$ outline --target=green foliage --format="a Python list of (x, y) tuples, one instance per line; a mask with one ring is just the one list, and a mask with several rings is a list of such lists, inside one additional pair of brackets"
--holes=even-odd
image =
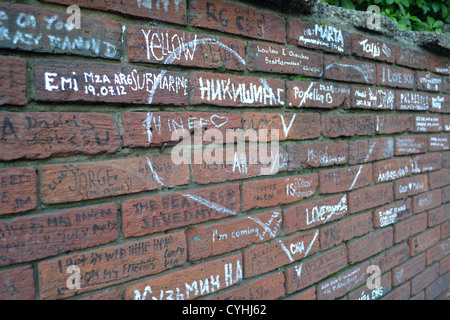
[(370, 5), (375, 5), (380, 6), (381, 14), (397, 22), (398, 28), (403, 30), (426, 31), (434, 31), (442, 33), (441, 27), (446, 23), (450, 25), (450, 18), (449, 14), (450, 0), (439, 1), (433, 0), (358, 0), (354, 1), (346, 0), (321, 0), (327, 3), (349, 9), (365, 11)]

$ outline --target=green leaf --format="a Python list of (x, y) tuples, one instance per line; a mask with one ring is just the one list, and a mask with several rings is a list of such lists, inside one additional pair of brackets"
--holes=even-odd
[(441, 5), (442, 19), (446, 19), (448, 16), (448, 8), (443, 2)]
[(443, 21), (439, 20), (437, 21), (433, 24), (433, 28), (434, 28), (436, 29), (441, 27), (444, 23)]
[(346, 9), (350, 9), (355, 10), (355, 7), (351, 0), (342, 0), (342, 7)]
[(394, 0), (388, 0), (385, 2), (389, 5), (392, 5), (394, 2)]
[(436, 13), (440, 10), (441, 6), (439, 2), (435, 1), (432, 4), (432, 8), (435, 13)]

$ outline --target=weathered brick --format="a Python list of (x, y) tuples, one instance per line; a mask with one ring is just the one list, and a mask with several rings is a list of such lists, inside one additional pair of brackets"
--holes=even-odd
[(294, 81), (287, 81), (287, 106), (294, 108), (327, 108), (325, 109), (337, 108), (348, 109), (350, 106), (350, 91), (349, 87), (342, 85), (338, 85), (334, 83), (322, 82)]
[(433, 300), (437, 298), (443, 293), (447, 290), (448, 292), (448, 288), (450, 285), (450, 274), (448, 271), (447, 273), (440, 277), (425, 289), (425, 296), (426, 300)]
[(324, 58), (324, 73), (323, 77), (327, 79), (348, 82), (370, 84), (375, 84), (377, 80), (377, 68), (374, 64), (351, 59), (347, 58), (341, 58), (338, 56), (330, 56), (326, 55)]
[(426, 269), (421, 273), (415, 277), (411, 280), (411, 295), (416, 294), (423, 290), (427, 287), (438, 278), (438, 264), (434, 264), (434, 265)]
[(433, 73), (425, 72), (417, 71), (419, 72), (416, 72), (417, 85), (417, 89), (427, 91), (438, 92), (442, 90), (442, 83), (443, 85), (442, 77), (434, 74)]
[(258, 300), (256, 301), (265, 300), (274, 300), (279, 298), (285, 295), (285, 287), (284, 289), (285, 278), (283, 272), (279, 272), (260, 279), (255, 280), (247, 284), (239, 286), (239, 288), (231, 289), (212, 298), (212, 300)]
[(22, 158), (31, 159), (40, 159), (55, 156), (65, 156), (79, 154), (113, 153), (120, 147), (119, 129), (113, 117), (107, 114), (87, 113), (68, 113), (40, 112), (38, 113), (5, 113), (0, 115), (0, 122), (3, 128), (0, 143), (0, 147), (3, 151), (0, 155), (0, 160), (13, 160)]
[(295, 294), (290, 296), (288, 300), (298, 300), (302, 301), (309, 300), (316, 300), (316, 296), (315, 292), (316, 290), (315, 286), (313, 286), (308, 289), (306, 289)]
[(373, 165), (374, 183), (380, 183), (389, 181), (393, 181), (404, 177), (412, 175), (411, 162), (410, 158), (395, 158), (395, 159), (378, 162)]
[(346, 270), (342, 272), (338, 275), (327, 280), (317, 284), (317, 300), (332, 300), (341, 297), (350, 291), (356, 288), (365, 283), (368, 277), (367, 270), (368, 266), (368, 262), (365, 262)]
[(295, 292), (309, 286), (346, 267), (347, 265), (347, 252), (345, 244), (327, 251), (301, 261), (302, 263), (293, 267), (286, 268), (285, 275), (286, 273), (286, 290), (287, 294)]
[(428, 182), (427, 175), (426, 174), (422, 175), (419, 175), (408, 178), (405, 178), (394, 182), (394, 195), (396, 200), (399, 199), (422, 193), (428, 190)]
[(348, 252), (348, 260), (350, 264), (360, 261), (364, 260), (382, 251), (387, 248), (391, 247), (393, 243), (393, 231), (391, 227), (388, 227), (370, 234), (361, 238), (356, 239), (352, 240), (347, 244)]
[(441, 241), (432, 246), (426, 250), (426, 255), (427, 265), (429, 265), (433, 263), (434, 262), (439, 261), (446, 257), (450, 251), (450, 239), (445, 239), (447, 240)]
[(370, 37), (365, 36), (358, 34), (354, 33), (351, 34), (352, 50), (352, 54), (360, 57), (382, 61), (390, 63), (394, 62), (396, 58), (396, 53), (397, 47), (389, 44), (383, 41)]
[(36, 173), (34, 168), (28, 167), (22, 168), (0, 169), (0, 192), (1, 198), (0, 215), (14, 213), (25, 212), (36, 208), (37, 204)]
[(319, 53), (300, 49), (255, 42), (250, 42), (247, 47), (248, 70), (253, 71), (259, 71), (275, 73), (301, 75), (311, 77), (321, 77), (323, 73), (323, 56)]
[(410, 256), (409, 251), (409, 246), (405, 241), (399, 244), (387, 249), (381, 253), (370, 259), (370, 264), (379, 266), (382, 273), (383, 273), (391, 269), (409, 259)]
[(444, 187), (450, 184), (450, 169), (443, 169), (441, 170), (429, 173), (428, 176), (429, 189), (431, 190), (432, 189)]
[(277, 42), (284, 43), (286, 36), (285, 19), (276, 15), (231, 3), (226, 2), (219, 0), (212, 2), (205, 0), (194, 0), (189, 2), (189, 7), (190, 15), (189, 22), (191, 26), (205, 28), (233, 34), (241, 35), (247, 37)]
[[(82, 15), (79, 20), (79, 28), (74, 26), (70, 19), (71, 14), (31, 6), (8, 3), (0, 3), (0, 9), (3, 13), (2, 18), (2, 40), (0, 44), (0, 48), (14, 49), (55, 54), (70, 54), (119, 60), (122, 56), (122, 28), (121, 24), (113, 20)], [(65, 3), (71, 6), (70, 0)]]
[(412, 129), (412, 115), (401, 115), (386, 114), (382, 115), (376, 115), (376, 133), (381, 134), (389, 134), (406, 132), (410, 132)]
[(374, 228), (381, 228), (395, 223), (408, 217), (412, 215), (412, 209), (411, 200), (409, 197), (408, 199), (399, 201), (376, 209), (374, 210), (373, 219), (373, 224)]
[(347, 168), (319, 171), (319, 177), (320, 181), (319, 190), (320, 194), (335, 193), (343, 192), (351, 190), (360, 188), (371, 184), (373, 180), (372, 179), (372, 164), (367, 164), (365, 165), (355, 166)]
[(395, 106), (395, 92), (387, 89), (373, 89), (369, 87), (352, 87), (351, 94), (351, 104), (352, 108), (359, 109), (384, 110), (394, 110)]
[[(235, 130), (242, 129), (242, 115), (229, 113), (193, 112), (134, 112), (128, 111), (123, 114), (122, 119), (123, 133), (122, 135), (124, 147), (143, 147), (163, 145), (165, 143), (169, 145), (178, 144), (182, 136), (177, 134), (176, 130), (186, 130), (185, 133), (190, 132), (194, 139), (192, 145), (197, 142), (196, 137), (203, 143), (207, 144), (206, 134), (205, 130), (219, 130), (223, 137), (226, 137), (227, 130)], [(196, 133), (195, 129), (197, 129), (198, 135)], [(217, 131), (213, 134), (219, 133)]]
[(318, 49), (329, 52), (345, 54), (350, 54), (351, 48), (351, 38), (348, 32), (338, 29), (332, 26), (310, 22), (304, 22), (294, 19), (287, 19), (287, 41), (289, 44), (296, 45), (313, 49)]
[(427, 66), (429, 71), (435, 72), (440, 74), (449, 75), (450, 75), (450, 61), (448, 57), (438, 56), (433, 55), (429, 57)]
[(431, 210), (428, 211), (428, 227), (432, 227), (440, 224), (450, 219), (450, 204), (446, 204), (435, 209)]
[(433, 171), (441, 169), (442, 165), (441, 164), (441, 153), (429, 153), (427, 154), (419, 155), (412, 158), (411, 161), (411, 170), (413, 174), (417, 173), (421, 173)]
[(4, 270), (0, 271), (0, 299), (4, 301), (7, 300), (35, 300), (35, 294), (34, 283), (33, 270), (31, 264), (30, 266), (26, 266), (9, 269)]
[[(105, 247), (82, 253), (78, 253), (38, 263), (40, 296), (43, 299), (55, 299), (73, 296), (80, 293), (98, 289), (114, 284), (118, 284), (145, 276), (158, 273), (182, 265), (186, 262), (186, 245), (184, 233), (180, 232), (140, 240), (120, 245)], [(66, 270), (71, 264), (79, 267), (81, 271), (81, 280), (80, 289), (69, 289), (66, 284), (68, 277)]]
[(393, 201), (392, 183), (388, 184), (385, 184), (358, 190), (350, 192), (348, 195), (349, 199), (349, 213), (353, 213), (379, 206), (389, 203)]
[(0, 56), (0, 105), (23, 105), (27, 104), (27, 74), (26, 60), (18, 57), (6, 57)]
[(382, 300), (408, 300), (410, 297), (410, 284), (411, 283), (407, 282), (395, 288), (381, 299)]
[(254, 208), (258, 208), (276, 206), (282, 204), (287, 204), (299, 201), (313, 196), (316, 192), (319, 182), (318, 174), (310, 174), (312, 175), (289, 176), (287, 177), (246, 182), (242, 183), (242, 209), (246, 211)]
[[(279, 141), (290, 140), (297, 140), (312, 139), (320, 137), (321, 133), (320, 124), (320, 114), (316, 113), (253, 113), (243, 113), (243, 131), (252, 130), (257, 131), (259, 141), (263, 140), (267, 137), (267, 141), (271, 141), (272, 134), (271, 130), (278, 130), (278, 137)], [(260, 130), (267, 130), (267, 135), (263, 135)], [(255, 140), (250, 138), (250, 141)]]
[(414, 132), (436, 132), (443, 131), (443, 121), (442, 117), (438, 116), (420, 115), (415, 115), (413, 119), (414, 119)]
[(428, 67), (428, 63), (430, 56), (417, 51), (418, 50), (412, 50), (407, 48), (399, 47), (397, 51), (396, 62), (396, 64), (416, 69), (425, 69)]
[(411, 91), (397, 91), (395, 99), (396, 103), (396, 110), (407, 111), (425, 111), (429, 110), (431, 101), (429, 94), (419, 92)]
[(414, 215), (411, 217), (395, 224), (394, 225), (394, 242), (397, 243), (402, 241), (413, 235), (418, 233), (426, 229), (427, 225), (427, 213), (423, 213), (418, 215)]
[(438, 154), (442, 154), (442, 167), (446, 168), (450, 168), (450, 152), (443, 152)]
[(245, 46), (243, 42), (239, 40), (229, 38), (198, 34), (181, 30), (162, 28), (149, 28), (135, 25), (137, 26), (127, 26), (126, 32), (128, 60), (132, 62), (139, 62), (170, 65), (178, 65), (192, 67), (217, 69), (222, 68), (241, 71), (245, 70)]
[(122, 293), (120, 288), (115, 288), (117, 289), (104, 290), (106, 291), (86, 296), (77, 300), (85, 301), (83, 300), (92, 301), (117, 301), (122, 300), (121, 297)]
[(445, 203), (450, 201), (450, 186), (443, 188), (442, 191), (442, 202)]
[(446, 95), (437, 95), (431, 94), (429, 95), (430, 99), (430, 106), (429, 111), (431, 112), (442, 113), (446, 113), (446, 114), (450, 113), (450, 97)]
[(35, 85), (37, 101), (87, 102), (146, 104), (157, 104), (183, 106), (188, 105), (188, 91), (187, 84), (188, 80), (185, 73), (132, 66), (126, 66), (111, 64), (73, 61), (39, 60), (35, 60)]
[(191, 104), (196, 105), (206, 104), (210, 105), (234, 107), (261, 107), (268, 106), (279, 107), (284, 105), (285, 101), (285, 86), (283, 80), (267, 78), (269, 79), (255, 77), (217, 74), (210, 73), (195, 72), (191, 74), (189, 83)]
[(349, 142), (349, 163), (350, 165), (375, 161), (393, 157), (394, 153), (394, 138), (378, 138), (380, 139), (366, 140), (360, 140)]
[(322, 224), (342, 218), (348, 213), (347, 202), (347, 197), (344, 193), (343, 197), (342, 195), (331, 196), (318, 200), (303, 202), (301, 204), (292, 206), (283, 210), (283, 231), (288, 235), (297, 231), (317, 227)]
[(412, 238), (408, 239), (408, 243), (410, 250), (410, 255), (413, 256), (423, 252), (435, 244), (440, 241), (440, 227), (434, 227), (423, 232), (417, 235)]
[(397, 88), (404, 88), (413, 89), (415, 85), (415, 77), (414, 72), (408, 69), (398, 67), (394, 67), (389, 65), (378, 64), (376, 72), (377, 72), (377, 79), (376, 84), (380, 86), (387, 86)]
[[(347, 300), (378, 300), (389, 292), (390, 292), (392, 288), (391, 283), (391, 279), (392, 277), (390, 272), (389, 272), (382, 275), (378, 278), (376, 278), (380, 280), (380, 287), (377, 287), (369, 289), (367, 286), (363, 286), (353, 291), (347, 295)], [(373, 278), (370, 280), (373, 281)]]
[(121, 209), (122, 215), (122, 231), (125, 237), (129, 237), (140, 236), (181, 227), (197, 223), (224, 218), (230, 216), (238, 215), (240, 212), (240, 193), (238, 184), (217, 187), (213, 187), (206, 189), (199, 189), (153, 196), (122, 201)]
[[(113, 0), (107, 0), (99, 2), (93, 2), (90, 0), (78, 0), (77, 5), (81, 7), (119, 13), (144, 18), (154, 19), (184, 25), (186, 24), (186, 0), (145, 1), (125, 0), (118, 3)], [(48, 2), (62, 4), (68, 6), (74, 4), (69, 0), (43, 0), (44, 2)]]
[(243, 276), (243, 272), (242, 267), (243, 263), (241, 254), (234, 255), (195, 265), (182, 270), (167, 274), (134, 284), (131, 284), (125, 287), (125, 300), (191, 300), (233, 286), (242, 282)]
[(428, 151), (439, 151), (450, 150), (450, 134), (445, 134), (439, 135), (433, 134), (435, 135), (429, 135), (428, 138)]
[(256, 246), (245, 250), (244, 253), (244, 275), (246, 278), (267, 272), (288, 264), (302, 259), (309, 255), (313, 254), (319, 250), (319, 242), (318, 240), (319, 230), (312, 230), (303, 233), (294, 235), (287, 238), (280, 239), (277, 241)]
[(413, 135), (411, 136), (407, 136), (395, 137), (395, 149), (394, 156), (413, 154), (423, 153), (427, 151), (427, 137), (422, 135)]
[(396, 267), (392, 271), (392, 282), (393, 286), (397, 286), (410, 279), (414, 276), (418, 274), (425, 269), (425, 254), (423, 253), (407, 261), (401, 265)]
[(41, 198), (44, 203), (57, 203), (79, 201), (87, 199), (92, 199), (157, 189), (163, 187), (188, 184), (190, 176), (188, 164), (175, 165), (172, 161), (170, 154), (143, 158), (132, 158), (94, 162), (45, 165), (39, 167), (39, 172), (41, 188)]
[(211, 256), (247, 247), (253, 244), (264, 242), (280, 236), (282, 215), (280, 210), (245, 217), (226, 222), (222, 222), (205, 226), (191, 228), (186, 230), (186, 238), (188, 250), (188, 260), (193, 261), (207, 258)]
[(309, 144), (291, 144), (287, 147), (289, 158), (289, 165), (288, 170), (291, 171), (307, 168), (312, 168), (346, 164), (348, 160), (348, 142), (340, 141), (338, 142), (321, 142)]
[(112, 242), (118, 238), (117, 221), (117, 211), (113, 202), (109, 204), (65, 210), (52, 213), (48, 213), (5, 220), (0, 221), (0, 235), (4, 240), (0, 247), (0, 265), (7, 265), (35, 260), (65, 252), (82, 249)]
[(321, 251), (332, 247), (338, 245), (343, 242), (359, 236), (361, 236), (370, 232), (372, 225), (372, 215), (370, 211), (361, 214), (353, 215), (347, 218), (325, 226), (321, 227), (320, 232), (320, 241)]
[(351, 114), (341, 115), (334, 114), (332, 115), (322, 115), (322, 135), (329, 137), (334, 138), (342, 136), (346, 137), (367, 135), (370, 136), (375, 135), (376, 131), (376, 124), (377, 120), (375, 115), (368, 114), (362, 115)]

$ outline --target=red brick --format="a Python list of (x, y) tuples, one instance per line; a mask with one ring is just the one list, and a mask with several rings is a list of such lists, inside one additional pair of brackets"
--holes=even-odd
[(323, 56), (319, 53), (300, 49), (255, 42), (250, 42), (247, 47), (248, 69), (251, 71), (259, 71), (275, 73), (299, 75), (311, 77), (321, 77), (323, 73)]
[(188, 164), (178, 165), (173, 164), (170, 154), (143, 158), (133, 158), (82, 163), (75, 163), (39, 166), (39, 172), (41, 188), (41, 198), (44, 203), (57, 203), (78, 201), (139, 192), (157, 189), (163, 187), (188, 184), (190, 177)]
[(23, 105), (27, 104), (27, 74), (26, 60), (21, 58), (13, 57), (0, 57), (0, 105)]
[(308, 289), (306, 289), (289, 297), (289, 300), (298, 300), (302, 301), (307, 300), (316, 300), (315, 287), (316, 286), (313, 286)]
[(117, 210), (113, 203), (108, 204), (67, 210), (5, 220), (0, 221), (0, 236), (4, 240), (0, 248), (0, 265), (7, 265), (35, 260), (65, 252), (82, 249), (112, 242), (118, 238), (117, 219)]
[(394, 289), (381, 299), (382, 300), (408, 300), (410, 297), (410, 284), (411, 283), (407, 282)]
[[(429, 111), (431, 112), (442, 113), (446, 113), (446, 114), (450, 113), (450, 97), (445, 95), (435, 95), (431, 94), (430, 97), (430, 107)], [(449, 130), (444, 130), (447, 131)]]
[(396, 110), (407, 111), (425, 111), (429, 110), (431, 101), (430, 95), (426, 93), (417, 92), (413, 91), (396, 91)]
[[(124, 147), (139, 147), (158, 146), (164, 144), (173, 145), (179, 143), (180, 136), (176, 135), (176, 130), (185, 130), (189, 132), (193, 135), (194, 128), (201, 128), (203, 133), (204, 130), (214, 129), (219, 130), (224, 138), (226, 135), (226, 130), (233, 130), (242, 129), (242, 115), (238, 114), (226, 113), (194, 112), (132, 112), (128, 111), (123, 114), (122, 119), (123, 133), (122, 135)], [(201, 136), (202, 143), (206, 143), (206, 136)], [(172, 134), (174, 136), (172, 141)]]
[(397, 88), (404, 88), (413, 89), (415, 85), (415, 77), (414, 72), (408, 69), (388, 65), (378, 64), (377, 67), (377, 79), (376, 84), (380, 86), (385, 86)]
[[(98, 2), (93, 2), (90, 0), (78, 0), (76, 4), (81, 7), (85, 8), (101, 10), (111, 12), (115, 12), (138, 17), (153, 19), (185, 25), (186, 23), (186, 0), (172, 1), (163, 2), (150, 0), (146, 2), (142, 1), (126, 0), (119, 3), (113, 0), (109, 0)], [(44, 2), (48, 2), (62, 4), (68, 6), (73, 4), (73, 1), (69, 0), (43, 0)]]
[(391, 224), (393, 224), (410, 216), (411, 216), (412, 212), (411, 199), (407, 198), (409, 199), (399, 201), (376, 209), (374, 211), (373, 220), (373, 224), (374, 228), (381, 228)]
[(189, 83), (191, 104), (196, 105), (206, 104), (210, 105), (234, 107), (258, 107), (271, 106), (278, 107), (284, 105), (285, 97), (285, 88), (284, 81), (279, 79), (263, 78), (244, 76), (226, 75), (210, 73), (195, 72), (191, 74)]
[(187, 84), (188, 80), (185, 73), (132, 66), (126, 66), (111, 64), (71, 61), (41, 60), (35, 60), (35, 85), (37, 101), (64, 102), (91, 102), (110, 103), (155, 104), (183, 106), (188, 105), (188, 91)]
[(89, 295), (79, 299), (79, 300), (96, 301), (115, 301), (122, 300), (121, 297), (121, 290), (122, 289), (118, 288), (117, 289), (113, 289), (107, 290), (106, 291), (95, 294)]
[(442, 202), (445, 203), (450, 201), (450, 186), (443, 188), (442, 191)]
[(372, 184), (372, 164), (367, 165), (353, 166), (353, 167), (338, 169), (327, 170), (319, 172), (319, 177), (320, 181), (319, 190), (320, 194), (335, 193), (343, 192), (351, 190), (360, 188)]
[(192, 167), (194, 181), (199, 184), (205, 184), (251, 178), (252, 177), (267, 175), (273, 175), (281, 171), (286, 171), (288, 159), (287, 154), (282, 147), (277, 148), (272, 146), (268, 147), (266, 151), (270, 150), (270, 156), (266, 156), (264, 148), (254, 148), (250, 147), (246, 149), (238, 147), (237, 149), (231, 148), (225, 148), (221, 151), (215, 151), (215, 155), (208, 154), (205, 150), (199, 154), (194, 152), (192, 157), (193, 161)]
[(442, 154), (442, 167), (446, 168), (450, 168), (450, 152), (443, 152), (438, 154)]
[(437, 298), (443, 293), (447, 291), (446, 296), (448, 295), (448, 289), (450, 285), (450, 274), (448, 271), (447, 273), (440, 277), (425, 289), (425, 296), (427, 300), (433, 300)]
[(388, 184), (385, 184), (358, 190), (350, 192), (348, 195), (349, 199), (349, 213), (353, 213), (379, 206), (389, 203), (393, 201), (392, 183)]
[(450, 219), (450, 204), (446, 204), (438, 208), (431, 210), (428, 211), (428, 227), (432, 227), (440, 224)]
[(411, 136), (407, 136), (395, 137), (395, 149), (394, 156), (413, 154), (423, 153), (427, 151), (427, 137), (422, 135), (413, 135)]
[(376, 134), (389, 134), (406, 132), (410, 132), (412, 129), (412, 115), (385, 114), (381, 115), (376, 115)]
[(394, 138), (378, 138), (380, 139), (366, 140), (360, 140), (349, 142), (349, 165), (371, 162), (376, 160), (380, 160), (393, 157), (394, 153)]
[(350, 106), (350, 91), (349, 87), (341, 85), (337, 85), (334, 83), (322, 82), (296, 81), (287, 81), (287, 106), (294, 108), (327, 108), (325, 109), (337, 108), (348, 109)]
[(443, 84), (442, 77), (441, 77), (432, 73), (420, 71), (416, 72), (417, 85), (417, 89), (427, 91), (438, 92), (442, 90), (442, 82)]
[(387, 110), (394, 110), (395, 104), (395, 92), (387, 89), (374, 89), (372, 92), (372, 88), (368, 87), (352, 87), (351, 95), (352, 107), (356, 109)]
[(433, 171), (440, 169), (441, 169), (441, 154), (439, 153), (433, 153), (431, 154), (425, 154), (416, 156), (411, 159), (411, 170), (413, 174), (417, 173), (421, 173)]
[(448, 131), (446, 132), (450, 131), (450, 116), (444, 116), (444, 131)]
[(442, 131), (443, 129), (443, 124), (442, 117), (438, 116), (420, 115), (415, 115), (414, 118), (414, 132), (431, 132)]
[(368, 266), (368, 262), (365, 262), (346, 270), (342, 272), (338, 275), (317, 284), (317, 300), (333, 300), (343, 296), (350, 291), (356, 288), (365, 283), (368, 277), (367, 270)]
[(390, 227), (375, 232), (361, 238), (356, 239), (352, 240), (347, 244), (348, 252), (348, 259), (350, 264), (364, 260), (382, 251), (387, 248), (391, 247), (393, 243), (393, 229)]
[(37, 208), (36, 174), (35, 169), (30, 167), (25, 167), (23, 168), (13, 168), (0, 170), (0, 192), (1, 198), (0, 215), (14, 213), (25, 212)]
[(338, 56), (330, 56), (326, 55), (324, 58), (324, 78), (327, 79), (348, 82), (370, 84), (375, 84), (377, 80), (377, 69), (375, 64), (360, 61), (347, 58), (341, 58)]
[(348, 160), (348, 147), (347, 142), (341, 141), (337, 142), (333, 142), (321, 142), (309, 144), (291, 144), (287, 147), (289, 158), (289, 171), (300, 170), (306, 168), (311, 168), (331, 166), (335, 165), (346, 164)]
[(450, 75), (450, 60), (446, 57), (433, 55), (429, 57), (427, 66), (429, 71), (435, 72), (440, 74), (449, 75)]
[(286, 234), (290, 234), (299, 230), (303, 230), (316, 227), (329, 221), (333, 221), (337, 219), (340, 219), (348, 213), (347, 204), (347, 197), (344, 193), (344, 196), (340, 195), (332, 196), (317, 200), (306, 202), (286, 208), (283, 215), (283, 229)]
[(322, 115), (322, 133), (325, 137), (329, 137), (334, 138), (342, 136), (346, 137), (359, 136), (370, 136), (375, 135), (376, 131), (376, 124), (377, 120), (375, 116), (367, 114), (363, 115), (350, 114), (342, 115), (338, 115), (335, 114), (331, 115)]
[(375, 163), (373, 166), (374, 180), (375, 183), (380, 183), (389, 181), (393, 181), (407, 176), (411, 176), (412, 172), (411, 167), (411, 161), (408, 157), (406, 158), (395, 158), (393, 159)]
[(291, 176), (280, 178), (261, 180), (249, 182), (244, 182), (242, 185), (242, 209), (245, 211), (255, 208), (269, 207), (296, 202), (313, 196), (316, 192), (319, 183), (318, 174), (307, 175)]
[(212, 300), (258, 300), (256, 301), (265, 300), (274, 300), (279, 298), (285, 295), (285, 290), (284, 286), (285, 280), (284, 274), (281, 272), (273, 274), (241, 286), (235, 289), (231, 289), (212, 298)]
[(0, 299), (4, 301), (7, 300), (35, 300), (35, 293), (33, 271), (31, 264), (30, 266), (26, 266), (14, 268), (0, 271)]
[(416, 69), (426, 69), (428, 65), (428, 63), (430, 56), (422, 53), (415, 50), (407, 49), (409, 48), (398, 47), (396, 60), (396, 64)]
[(442, 91), (445, 93), (450, 94), (450, 78), (448, 77), (444, 77), (443, 86)]
[(351, 35), (352, 39), (352, 54), (360, 57), (382, 61), (392, 63), (395, 61), (397, 47), (380, 40), (370, 37), (363, 36), (355, 33)]
[[(41, 299), (59, 299), (121, 283), (157, 273), (182, 265), (186, 262), (186, 245), (184, 233), (173, 233), (119, 245), (106, 247), (82, 253), (78, 253), (38, 263), (40, 295)], [(81, 273), (81, 289), (69, 289), (66, 284), (68, 277), (66, 270), (71, 265), (79, 266)]]
[(448, 273), (449, 270), (450, 272), (450, 256), (445, 257), (447, 258), (442, 259), (439, 263), (439, 271), (440, 275), (442, 275)]
[(212, 256), (239, 249), (270, 240), (280, 236), (282, 215), (280, 210), (245, 217), (226, 222), (191, 228), (186, 230), (186, 237), (188, 249), (188, 260), (193, 261), (204, 259)]
[(432, 189), (444, 187), (450, 184), (450, 169), (443, 169), (441, 170), (429, 173), (428, 176), (429, 188)]
[[(271, 130), (278, 130), (279, 134), (278, 137), (279, 141), (290, 140), (297, 140), (312, 139), (320, 137), (320, 114), (316, 113), (243, 113), (243, 130), (245, 131), (253, 129), (259, 133), (258, 136), (259, 140), (264, 140), (264, 135), (259, 130), (267, 130), (267, 141), (271, 141)], [(250, 139), (251, 141), (255, 139)]]
[(241, 71), (245, 70), (245, 46), (243, 42), (235, 39), (205, 35), (173, 29), (159, 28), (149, 28), (135, 25), (137, 26), (127, 26), (126, 32), (128, 60), (132, 62), (140, 62), (157, 64), (178, 65), (192, 67), (217, 69), (222, 68)]
[(425, 174), (399, 180), (394, 182), (394, 193), (395, 199), (399, 199), (422, 193), (428, 190), (428, 182), (427, 175)]
[(122, 215), (122, 231), (125, 237), (129, 237), (140, 236), (168, 230), (202, 222), (224, 218), (229, 216), (238, 215), (240, 212), (240, 193), (238, 184), (186, 191), (153, 196), (122, 201), (121, 209)]
[(434, 227), (433, 229), (429, 229), (414, 237), (408, 240), (408, 244), (410, 248), (410, 255), (413, 256), (423, 252), (435, 244), (440, 241), (440, 227)]
[(288, 44), (297, 45), (304, 47), (315, 49), (318, 49), (329, 52), (345, 54), (350, 54), (351, 48), (351, 39), (350, 34), (345, 31), (336, 28), (332, 26), (310, 22), (304, 22), (294, 19), (287, 19), (287, 40)]
[(286, 290), (287, 294), (295, 292), (311, 285), (333, 274), (347, 266), (347, 252), (345, 244), (338, 247), (310, 258), (303, 260), (301, 264), (293, 267), (286, 268), (285, 275), (286, 273)]
[(319, 230), (313, 230), (306, 232), (278, 240), (273, 242), (260, 245), (244, 250), (244, 274), (245, 278), (252, 277), (283, 266), (302, 259), (309, 255), (313, 254), (319, 250), (319, 245), (318, 236)]
[(370, 259), (370, 265), (375, 265), (379, 266), (382, 273), (383, 273), (408, 260), (410, 256), (409, 251), (409, 247), (406, 242), (402, 242), (402, 243), (395, 246), (386, 250), (382, 253)]
[(190, 15), (189, 22), (191, 26), (196, 27), (205, 28), (252, 38), (284, 43), (286, 38), (285, 19), (276, 15), (219, 0), (212, 2), (205, 0), (194, 0), (189, 2), (189, 9)]
[(0, 122), (3, 128), (0, 143), (0, 148), (4, 151), (0, 155), (1, 160), (11, 160), (23, 158), (32, 159), (40, 159), (52, 156), (67, 156), (81, 153), (91, 155), (105, 152), (110, 153), (115, 152), (120, 146), (119, 129), (113, 117), (107, 114), (85, 113), (66, 113), (41, 112), (37, 113), (5, 113), (0, 115)]
[(177, 271), (134, 284), (131, 284), (125, 287), (125, 294), (124, 296), (126, 300), (191, 300), (233, 286), (242, 282), (243, 276), (242, 265), (243, 265), (241, 253), (234, 255), (195, 265), (182, 270)]
[(343, 242), (370, 232), (372, 225), (372, 216), (371, 211), (360, 214), (351, 216), (347, 218), (326, 226), (323, 226), (320, 230), (320, 239), (321, 251), (332, 247), (338, 245)]
[(429, 135), (428, 138), (428, 151), (439, 151), (450, 150), (450, 134), (444, 134), (442, 135)]
[(376, 278), (380, 280), (380, 288), (369, 289), (367, 286), (363, 286), (347, 295), (347, 300), (377, 300), (382, 297), (386, 294), (392, 289), (391, 284), (391, 279), (392, 277), (390, 272)]
[[(1, 3), (0, 10), (4, 13), (2, 21), (2, 40), (0, 47), (4, 48), (55, 54), (70, 54), (119, 60), (122, 56), (122, 28), (121, 24), (113, 20), (82, 15), (79, 19), (80, 28), (75, 28), (70, 20), (71, 14), (24, 5)], [(65, 3), (71, 6), (70, 0)]]
[(427, 214), (423, 213), (418, 215), (414, 215), (411, 217), (395, 224), (394, 225), (394, 242), (397, 243), (402, 241), (413, 235), (418, 233), (426, 229), (427, 225)]
[(439, 261), (446, 257), (450, 252), (450, 239), (446, 238), (448, 239), (437, 243), (426, 250), (427, 265), (429, 265), (436, 261)]
[(410, 259), (401, 265), (396, 267), (397, 268), (392, 269), (392, 282), (393, 286), (397, 286), (412, 278), (414, 276), (418, 274), (425, 269), (425, 255), (424, 253)]

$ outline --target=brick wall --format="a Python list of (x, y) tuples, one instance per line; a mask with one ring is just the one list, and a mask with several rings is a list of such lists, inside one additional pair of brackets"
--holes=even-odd
[[(449, 291), (450, 225), (450, 59), (420, 49), (412, 49), (356, 31), (347, 31), (231, 1), (209, 0), (172, 0), (76, 1), (81, 8), (81, 29), (71, 27), (66, 9), (73, 0), (27, 0), (22, 4), (0, 1), (0, 197), (0, 299), (193, 299), (201, 297), (216, 299), (445, 299)], [(223, 132), (256, 129), (278, 130), (279, 150), (269, 164), (250, 162), (250, 144), (232, 152), (234, 162), (175, 164), (170, 154), (178, 145), (171, 137), (177, 127), (194, 131), (199, 122), (205, 135), (211, 128)], [(371, 264), (381, 269), (381, 288), (370, 291), (366, 285)], [(68, 266), (79, 266), (80, 288), (70, 287)], [(194, 144), (208, 148), (208, 141), (194, 140)]]

